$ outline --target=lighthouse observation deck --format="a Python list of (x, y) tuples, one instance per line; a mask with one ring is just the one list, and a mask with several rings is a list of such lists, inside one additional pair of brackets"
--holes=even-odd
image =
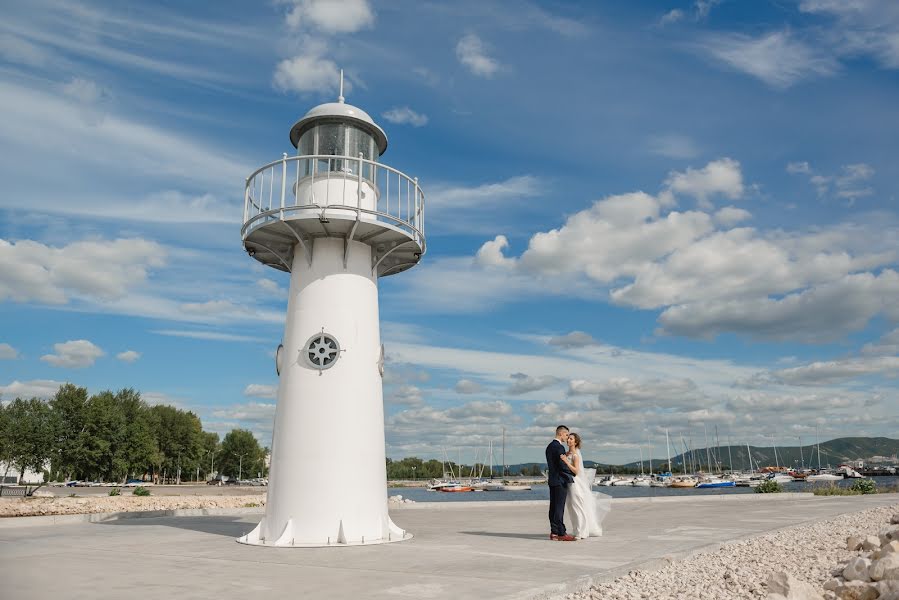
[(327, 154), (288, 156), (257, 169), (246, 179), (243, 222), (241, 234), (246, 251), (262, 263), (284, 271), (291, 271), (294, 245), (301, 244), (311, 265), (314, 239), (323, 237), (344, 239), (346, 247), (352, 240), (372, 246), (372, 271), (379, 276), (393, 275), (415, 266), (426, 251), (424, 228), (425, 197), (416, 179), (386, 165), (366, 158), (359, 156), (338, 156)]

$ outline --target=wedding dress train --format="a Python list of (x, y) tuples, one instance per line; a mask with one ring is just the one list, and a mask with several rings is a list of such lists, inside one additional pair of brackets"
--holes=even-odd
[(574, 481), (569, 486), (565, 509), (565, 514), (572, 526), (567, 531), (577, 538), (597, 537), (602, 535), (602, 523), (611, 508), (611, 496), (597, 492), (592, 492), (592, 483), (595, 477), (596, 470), (584, 468), (581, 454), (578, 449), (577, 453), (579, 472)]

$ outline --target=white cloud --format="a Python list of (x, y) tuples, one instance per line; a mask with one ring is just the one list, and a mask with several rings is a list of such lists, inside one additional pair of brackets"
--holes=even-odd
[(20, 37), (7, 33), (2, 33), (0, 36), (0, 55), (8, 61), (32, 67), (41, 67), (51, 62), (53, 59), (52, 53), (40, 46), (36, 45), (29, 41)]
[(498, 71), (500, 67), (499, 63), (494, 59), (488, 56), (486, 47), (482, 40), (474, 33), (469, 33), (459, 40), (456, 47), (456, 55), (459, 61), (468, 68), (471, 73), (477, 76), (488, 78), (492, 78)]
[(17, 398), (29, 399), (34, 397), (46, 400), (52, 398), (57, 392), (66, 382), (51, 380), (37, 380), (21, 381), (15, 380), (8, 385), (4, 386), (0, 386), (0, 397), (7, 401)]
[(180, 337), (205, 340), (220, 341), (252, 342), (256, 343), (272, 341), (265, 338), (213, 331), (169, 330), (156, 330), (151, 333), (167, 336)]
[(679, 159), (689, 159), (694, 158), (701, 153), (696, 143), (690, 138), (686, 136), (677, 134), (662, 135), (652, 136), (647, 140), (647, 147), (650, 153), (670, 158)]
[(243, 404), (235, 404), (228, 408), (215, 410), (211, 413), (216, 418), (250, 422), (255, 423), (266, 423), (270, 428), (274, 418), (276, 405), (272, 403), (266, 403), (251, 402)]
[(446, 211), (473, 208), (481, 208), (517, 201), (540, 194), (543, 190), (540, 180), (536, 176), (525, 175), (510, 178), (503, 181), (472, 186), (465, 186), (442, 183), (436, 183), (429, 186), (428, 201), (429, 214), (433, 209)]
[(581, 331), (573, 331), (569, 333), (561, 336), (554, 336), (548, 339), (547, 343), (552, 346), (560, 347), (564, 349), (581, 348), (588, 346), (598, 345), (598, 342), (590, 335)]
[(242, 393), (246, 396), (267, 399), (277, 399), (278, 385), (257, 384), (248, 384)]
[(0, 301), (8, 299), (18, 302), (38, 302), (50, 304), (65, 304), (73, 294), (98, 299), (121, 298), (129, 289), (144, 283), (150, 268), (165, 265), (166, 252), (158, 243), (141, 239), (122, 239), (111, 241), (89, 241), (75, 242), (57, 249), (28, 239), (14, 243), (0, 239)]
[(821, 386), (853, 380), (872, 375), (882, 375), (895, 378), (899, 372), (899, 356), (864, 356), (831, 361), (820, 361), (797, 367), (767, 372), (755, 375), (747, 382), (751, 385), (757, 385), (761, 382), (800, 386)]
[(826, 174), (817, 172), (806, 162), (788, 163), (787, 173), (806, 175), (809, 181), (816, 189), (819, 196), (823, 197), (832, 194), (839, 198), (846, 199), (851, 205), (858, 198), (872, 195), (874, 191), (867, 183), (873, 176), (875, 172), (871, 166), (864, 163), (859, 163), (843, 165), (839, 174)]
[(408, 124), (417, 127), (424, 127), (428, 122), (428, 117), (413, 110), (407, 106), (393, 108), (381, 114), (389, 122), (397, 124)]
[(799, 7), (799, 11), (832, 16), (836, 21), (835, 26), (826, 32), (823, 40), (842, 54), (850, 56), (869, 55), (873, 57), (884, 67), (894, 69), (899, 67), (899, 7), (892, 1), (866, 0), (843, 1), (839, 0), (803, 0)]
[(730, 199), (739, 199), (743, 194), (743, 187), (742, 174), (739, 162), (729, 158), (722, 158), (708, 163), (705, 167), (698, 169), (689, 168), (684, 172), (671, 171), (665, 183), (669, 190), (677, 194), (685, 194), (696, 198), (702, 207), (710, 207), (710, 196), (721, 195)]
[(557, 384), (561, 381), (559, 378), (551, 375), (533, 376), (519, 372), (511, 374), (514, 383), (505, 391), (512, 395), (520, 395), (542, 390)]
[(661, 16), (658, 23), (661, 25), (666, 25), (682, 21), (685, 15), (683, 11), (679, 9), (673, 9)]
[(820, 53), (801, 41), (794, 39), (789, 31), (776, 31), (754, 38), (744, 34), (713, 35), (706, 38), (700, 45), (701, 50), (721, 62), (736, 70), (746, 73), (759, 79), (771, 87), (782, 89), (787, 88), (804, 79), (835, 74), (840, 65), (831, 57)]
[(41, 357), (41, 360), (57, 367), (68, 368), (85, 368), (93, 365), (97, 359), (105, 355), (103, 350), (88, 340), (73, 340), (62, 343), (57, 343), (53, 345), (55, 354), (48, 354)]
[(502, 235), (498, 235), (495, 239), (484, 243), (476, 253), (475, 260), (479, 265), (486, 267), (510, 267), (515, 265), (515, 260), (507, 258), (503, 255), (503, 250), (509, 247), (508, 239)]
[(724, 227), (731, 227), (740, 222), (751, 219), (752, 217), (751, 213), (747, 210), (731, 206), (724, 207), (715, 212), (714, 219), (716, 223)]
[(284, 91), (295, 91), (300, 93), (319, 92), (325, 92), (333, 90), (339, 78), (339, 72), (336, 63), (317, 54), (306, 54), (283, 60), (278, 63), (274, 76), (274, 84), (277, 89)]
[(286, 24), (293, 29), (301, 28), (327, 34), (340, 34), (353, 33), (363, 29), (372, 27), (375, 20), (375, 14), (367, 0), (292, 0), (293, 6), (286, 16)]
[(19, 356), (19, 352), (14, 347), (7, 343), (0, 343), (0, 360), (8, 360), (17, 359)]
[(104, 94), (103, 90), (96, 82), (81, 78), (74, 78), (61, 88), (64, 94), (84, 104), (94, 104), (102, 98)]
[(117, 354), (116, 357), (118, 360), (129, 363), (134, 363), (141, 357), (140, 353), (133, 350), (127, 350)]
[(405, 384), (397, 387), (386, 394), (386, 403), (393, 405), (418, 406), (423, 404), (423, 397), (421, 389), (415, 385)]
[(695, 0), (694, 5), (697, 20), (705, 20), (709, 15), (712, 8), (719, 4), (721, 0)]
[(482, 392), (485, 389), (482, 385), (469, 379), (459, 379), (453, 388), (458, 394), (474, 394)]

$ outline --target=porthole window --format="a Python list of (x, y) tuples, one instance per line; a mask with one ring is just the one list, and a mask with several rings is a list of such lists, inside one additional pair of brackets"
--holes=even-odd
[(340, 346), (336, 339), (323, 331), (311, 337), (304, 346), (304, 357), (307, 363), (312, 367), (319, 370), (327, 369), (333, 366), (340, 356)]

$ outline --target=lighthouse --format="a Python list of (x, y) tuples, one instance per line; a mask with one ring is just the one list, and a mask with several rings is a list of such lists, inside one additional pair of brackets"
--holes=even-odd
[(318, 547), (385, 543), (411, 539), (411, 534), (394, 525), (388, 514), (383, 400), (384, 348), (380, 340), (378, 278), (399, 273), (417, 265), (426, 250), (424, 227), (424, 196), (417, 180), (379, 161), (387, 147), (387, 135), (366, 112), (343, 101), (343, 73), (338, 101), (315, 106), (290, 128), (290, 141), (297, 151), (256, 170), (246, 180), (242, 234), (246, 253), (267, 266), (291, 273), (284, 336), (274, 355), (279, 382), (265, 514), (256, 529), (237, 540), (245, 544), (282, 547)]

